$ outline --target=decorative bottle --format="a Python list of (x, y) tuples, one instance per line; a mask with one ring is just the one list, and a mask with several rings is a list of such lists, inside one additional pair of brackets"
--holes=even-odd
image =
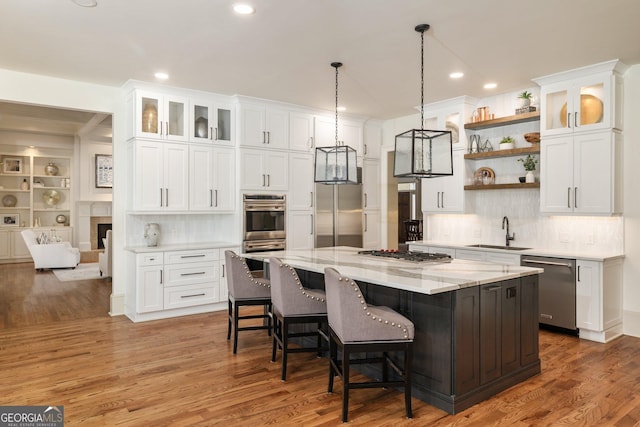
[(29, 184), (27, 180), (25, 179), (23, 179), (23, 181), (20, 185), (21, 190), (29, 190)]

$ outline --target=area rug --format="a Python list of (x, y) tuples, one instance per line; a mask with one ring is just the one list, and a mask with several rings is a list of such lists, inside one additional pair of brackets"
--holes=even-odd
[(69, 281), (86, 280), (97, 279), (101, 278), (99, 271), (98, 263), (81, 263), (74, 269), (56, 269), (52, 270), (54, 274), (59, 281)]

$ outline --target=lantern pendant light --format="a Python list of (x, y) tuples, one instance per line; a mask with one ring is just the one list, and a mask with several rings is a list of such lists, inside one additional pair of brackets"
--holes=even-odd
[(334, 62), (330, 65), (335, 68), (335, 98), (336, 102), (335, 119), (335, 146), (331, 147), (316, 147), (315, 160), (315, 174), (314, 181), (317, 183), (332, 184), (357, 184), (357, 155), (356, 150), (343, 143), (339, 143), (338, 136), (338, 70), (343, 64), (339, 62)]
[(451, 131), (441, 130), (424, 130), (424, 33), (431, 27), (427, 24), (422, 24), (415, 27), (415, 31), (421, 33), (421, 124), (420, 129), (412, 129), (397, 135), (395, 141), (394, 176), (412, 178), (430, 178), (453, 175), (452, 144), (452, 136)]

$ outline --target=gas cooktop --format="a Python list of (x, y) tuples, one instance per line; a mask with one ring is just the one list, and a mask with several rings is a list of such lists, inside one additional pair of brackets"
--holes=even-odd
[(415, 262), (431, 262), (433, 263), (438, 262), (442, 263), (447, 262), (451, 262), (452, 258), (449, 255), (441, 253), (431, 253), (411, 251), (383, 250), (367, 250), (359, 251), (358, 254), (382, 257)]

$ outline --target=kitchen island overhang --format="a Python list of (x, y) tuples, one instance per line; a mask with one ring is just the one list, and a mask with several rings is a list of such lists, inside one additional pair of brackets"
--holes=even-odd
[[(459, 260), (443, 263), (416, 263), (391, 259), (384, 259), (358, 254), (358, 248), (336, 247), (318, 249), (251, 253), (244, 255), (255, 260), (268, 261), (268, 256), (275, 256), (298, 270), (307, 285), (323, 287), (324, 267), (334, 267), (344, 276), (357, 281), (370, 304), (388, 306), (412, 320), (415, 326), (413, 380), (413, 395), (450, 413), (456, 413), (492, 396), (541, 372), (538, 351), (538, 275), (542, 269)], [(370, 370), (363, 373), (375, 377), (377, 372)]]

